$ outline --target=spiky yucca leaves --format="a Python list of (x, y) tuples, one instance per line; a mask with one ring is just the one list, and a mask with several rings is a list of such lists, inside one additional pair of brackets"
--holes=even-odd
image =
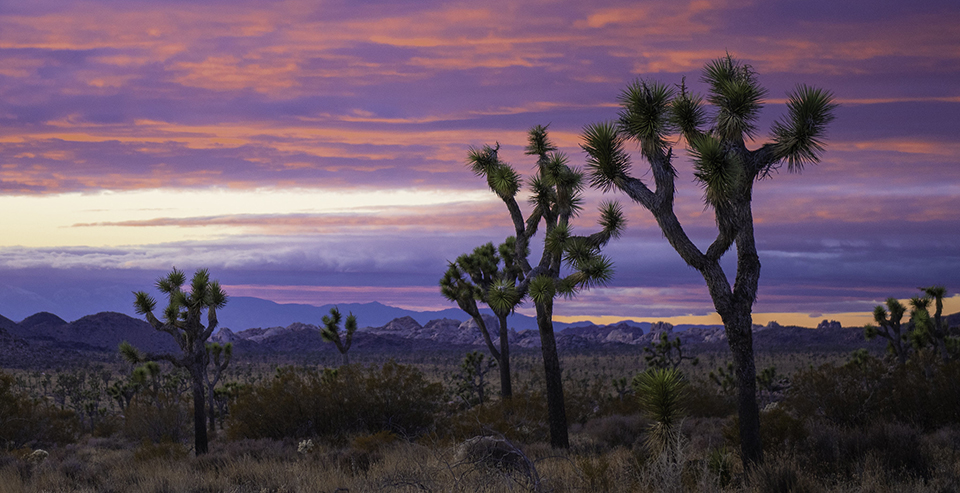
[(762, 106), (762, 100), (767, 91), (760, 86), (752, 67), (738, 62), (729, 55), (706, 64), (702, 80), (710, 85), (710, 91), (707, 99), (717, 110), (712, 133), (725, 140), (741, 140), (745, 137), (753, 137), (756, 133), (756, 121)]
[(605, 192), (624, 185), (627, 176), (630, 170), (630, 158), (623, 145), (625, 135), (620, 132), (616, 123), (609, 122), (586, 125), (583, 131), (583, 137), (584, 143), (580, 146), (587, 154), (587, 167), (591, 171), (590, 186), (601, 189)]
[(673, 122), (670, 117), (670, 102), (674, 96), (674, 91), (664, 84), (654, 81), (650, 82), (639, 80), (627, 86), (619, 98), (622, 108), (619, 114), (619, 125), (627, 135), (635, 136), (640, 142), (640, 149), (644, 156), (648, 158), (658, 155), (669, 145), (666, 138), (674, 129)]
[(826, 91), (800, 84), (795, 91), (789, 94), (788, 115), (774, 124), (773, 131), (775, 144), (774, 154), (787, 161), (789, 171), (800, 172), (804, 165), (818, 163), (824, 151), (823, 140), (827, 125), (834, 119), (833, 111), (837, 105), (833, 103), (832, 94)]
[(349, 359), (348, 352), (352, 344), (352, 340), (357, 328), (357, 323), (356, 316), (351, 313), (347, 316), (344, 327), (345, 331), (342, 338), (340, 324), (343, 319), (342, 315), (337, 306), (330, 309), (330, 314), (322, 317), (323, 327), (320, 334), (322, 339), (326, 342), (333, 342), (341, 354), (344, 365), (349, 365)]
[(687, 384), (679, 370), (673, 369), (662, 368), (648, 370), (634, 377), (632, 384), (645, 416), (653, 422), (649, 427), (646, 442), (652, 453), (659, 455), (672, 450), (671, 445), (675, 443), (680, 432), (680, 425), (685, 413), (683, 402), (686, 395)]
[[(136, 292), (134, 305), (137, 313), (142, 314), (155, 330), (171, 334), (183, 353), (179, 356), (168, 354), (143, 354), (124, 340), (119, 347), (121, 354), (131, 362), (164, 360), (187, 370), (191, 375), (193, 391), (195, 436), (195, 451), (197, 455), (205, 454), (208, 449), (204, 398), (206, 374), (209, 361), (206, 342), (218, 325), (216, 312), (227, 304), (227, 296), (217, 281), (211, 281), (208, 269), (198, 269), (191, 280), (189, 293), (183, 290), (186, 279), (184, 272), (174, 268), (168, 275), (156, 281), (156, 287), (168, 297), (168, 303), (163, 312), (163, 322), (153, 314), (157, 301), (144, 291)], [(207, 324), (203, 325), (203, 311), (207, 311)]]

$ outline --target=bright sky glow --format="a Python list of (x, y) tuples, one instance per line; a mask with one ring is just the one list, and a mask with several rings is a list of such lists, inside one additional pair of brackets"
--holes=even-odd
[[(385, 214), (396, 208), (491, 202), (496, 198), (481, 191), (447, 191), (387, 190), (346, 192), (334, 190), (286, 189), (231, 190), (225, 189), (193, 190), (148, 189), (132, 191), (57, 194), (40, 196), (26, 195), (0, 196), (0, 210), (18, 212), (4, 215), (3, 227), (5, 234), (0, 237), (0, 246), (52, 247), (75, 246), (122, 246), (145, 245), (174, 241), (221, 239), (226, 236), (249, 233), (250, 225), (228, 226), (211, 219), (208, 226), (202, 219), (219, 216), (307, 214), (311, 215), (338, 214), (374, 215)], [(158, 218), (173, 219), (201, 219), (188, 229), (179, 224), (148, 225), (142, 222)]]

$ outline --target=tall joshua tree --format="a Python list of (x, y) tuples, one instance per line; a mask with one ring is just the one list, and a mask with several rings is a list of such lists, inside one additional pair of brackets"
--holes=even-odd
[[(169, 302), (163, 313), (163, 320), (158, 319), (153, 313), (157, 301), (144, 291), (136, 292), (135, 308), (138, 314), (144, 315), (147, 321), (155, 330), (171, 334), (182, 351), (179, 355), (168, 354), (142, 353), (125, 341), (120, 344), (120, 352), (131, 362), (164, 360), (187, 370), (192, 380), (195, 434), (195, 455), (207, 454), (208, 446), (204, 393), (207, 367), (209, 360), (206, 343), (218, 325), (216, 311), (226, 305), (227, 298), (218, 281), (210, 281), (208, 269), (197, 270), (191, 281), (189, 293), (182, 290), (186, 280), (184, 272), (174, 268), (168, 275), (156, 281), (156, 287), (168, 296)], [(207, 311), (207, 324), (203, 325), (203, 311)]]
[[(515, 246), (515, 238), (511, 237), (497, 248), (491, 242), (476, 248), (472, 253), (459, 256), (456, 261), (450, 263), (448, 269), (440, 281), (441, 293), (447, 298), (453, 301), (475, 321), (493, 358), (499, 368), (502, 398), (510, 398), (512, 394), (507, 319), (521, 301), (516, 284), (518, 279), (522, 274), (514, 262)], [(499, 349), (495, 346), (488, 328), (477, 306), (477, 301), (481, 301), (489, 306), (498, 319)]]
[(344, 336), (341, 340), (341, 330), (340, 326), (342, 319), (342, 315), (337, 306), (330, 309), (330, 315), (321, 317), (324, 326), (321, 330), (321, 337), (326, 342), (333, 342), (342, 356), (343, 361), (343, 365), (348, 365), (349, 361), (348, 352), (352, 343), (353, 336), (357, 329), (357, 323), (356, 318), (351, 312), (346, 319)]
[[(612, 276), (612, 262), (600, 253), (601, 247), (622, 231), (624, 222), (620, 205), (611, 202), (601, 205), (601, 231), (589, 236), (573, 235), (570, 221), (581, 209), (583, 181), (583, 173), (567, 164), (567, 158), (549, 141), (546, 127), (536, 125), (529, 133), (526, 154), (537, 157), (536, 172), (529, 182), (532, 209), (525, 219), (516, 198), (521, 186), (520, 175), (509, 165), (498, 158), (499, 145), (470, 150), (468, 164), (477, 175), (486, 178), (488, 185), (506, 205), (515, 229), (513, 260), (519, 271), (517, 290), (519, 298), (529, 295), (535, 306), (544, 366), (551, 444), (554, 448), (567, 448), (569, 444), (560, 366), (552, 320), (555, 296), (572, 296), (582, 289), (606, 283)], [(538, 264), (533, 266), (529, 260), (529, 242), (542, 223), (545, 231), (543, 251)]]
[[(702, 274), (718, 314), (722, 318), (735, 363), (738, 391), (741, 453), (745, 466), (762, 461), (752, 336), (752, 306), (755, 301), (760, 271), (752, 214), (753, 183), (772, 174), (786, 162), (789, 171), (800, 172), (806, 164), (819, 162), (823, 149), (822, 139), (835, 107), (831, 93), (800, 84), (789, 96), (786, 117), (773, 124), (773, 140), (751, 151), (745, 143), (757, 135), (756, 124), (766, 90), (759, 85), (754, 69), (728, 56), (706, 64), (701, 80), (709, 85), (707, 99), (689, 92), (682, 81), (677, 90), (658, 82), (641, 80), (629, 85), (620, 97), (619, 121), (589, 125), (584, 130), (582, 149), (589, 155), (588, 166), (592, 185), (604, 190), (618, 189), (652, 213), (667, 240), (684, 261)], [(704, 190), (705, 203), (714, 211), (719, 234), (706, 251), (701, 251), (686, 234), (674, 211), (675, 177), (672, 148), (667, 139), (676, 130), (686, 139), (692, 157), (696, 178)], [(630, 139), (638, 142), (640, 154), (650, 164), (655, 188), (630, 175), (630, 156), (623, 146)], [(720, 258), (736, 244), (737, 268), (732, 284), (721, 266)], [(705, 103), (714, 106), (714, 113), (708, 117)]]

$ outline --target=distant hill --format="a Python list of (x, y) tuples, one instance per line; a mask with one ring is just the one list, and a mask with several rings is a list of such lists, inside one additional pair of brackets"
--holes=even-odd
[(32, 340), (48, 340), (113, 351), (124, 340), (145, 351), (176, 351), (177, 347), (172, 338), (167, 334), (157, 332), (146, 322), (120, 313), (106, 312), (86, 316), (69, 323), (57, 316), (46, 312), (41, 312), (25, 319), (8, 330), (11, 335), (21, 338), (28, 342)]
[[(249, 328), (284, 327), (294, 323), (319, 324), (324, 316), (329, 314), (331, 308), (337, 306), (343, 314), (352, 313), (357, 316), (359, 327), (380, 327), (397, 318), (410, 317), (423, 325), (432, 320), (447, 318), (464, 320), (468, 316), (461, 310), (454, 308), (435, 311), (416, 311), (384, 305), (379, 302), (331, 304), (320, 306), (301, 304), (282, 304), (258, 298), (257, 297), (230, 297), (226, 307), (218, 313), (221, 327), (227, 327), (235, 331), (245, 330)], [(514, 313), (509, 319), (509, 326), (519, 331), (536, 329), (536, 318)], [(575, 324), (555, 322), (555, 329), (560, 330)], [(480, 310), (484, 314), (493, 315), (490, 310)]]

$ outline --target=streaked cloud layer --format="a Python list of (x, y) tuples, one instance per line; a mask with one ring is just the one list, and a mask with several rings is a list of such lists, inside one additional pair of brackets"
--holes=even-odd
[[(521, 154), (527, 127), (549, 123), (553, 138), (575, 163), (582, 162), (578, 134), (583, 125), (615, 117), (618, 91), (637, 76), (688, 84), (700, 92), (699, 71), (705, 62), (728, 52), (754, 66), (770, 95), (760, 126), (767, 129), (783, 110), (784, 95), (800, 82), (828, 88), (841, 102), (822, 163), (800, 175), (782, 174), (757, 185), (755, 213), (763, 271), (757, 312), (815, 315), (867, 311), (881, 298), (912, 295), (917, 286), (943, 282), (952, 292), (960, 290), (960, 35), (960, 8), (948, 1), (912, 2), (609, 1), (459, 2), (46, 1), (0, 2), (0, 269), (7, 292), (43, 293), (42, 278), (87, 289), (86, 281), (144, 286), (169, 266), (208, 267), (239, 294), (302, 302), (308, 293), (318, 303), (378, 300), (416, 308), (448, 306), (433, 288), (447, 261), (485, 241), (500, 241), (509, 232), (505, 210), (463, 164), (468, 147), (500, 142), (505, 157), (525, 173), (534, 164)], [(643, 210), (629, 205), (629, 233), (610, 248), (618, 269), (614, 284), (557, 306), (562, 315), (644, 318), (710, 314), (712, 309), (701, 280), (676, 257)], [(714, 233), (688, 169), (681, 172), (681, 212), (699, 242), (708, 242)], [(0, 313), (16, 319), (14, 298), (0, 295)], [(591, 212), (579, 223), (589, 228)]]

